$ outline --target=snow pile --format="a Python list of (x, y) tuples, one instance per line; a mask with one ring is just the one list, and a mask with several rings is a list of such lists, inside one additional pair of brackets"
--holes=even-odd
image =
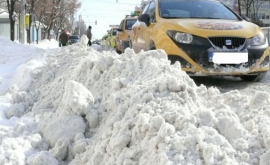
[[(14, 70), (20, 70), (17, 68), (21, 63), (25, 63), (30, 60), (34, 58), (36, 59), (38, 58), (42, 58), (43, 54), (46, 51), (43, 49), (41, 49), (34, 46), (24, 45), (13, 42), (7, 39), (0, 36), (0, 43), (1, 47), (0, 54), (0, 69), (6, 72), (1, 72), (0, 75), (0, 94), (1, 94), (6, 91), (2, 90), (5, 89), (11, 85), (9, 84), (12, 84), (10, 75), (12, 75)], [(8, 80), (10, 81), (2, 82), (2, 81), (4, 80)]]
[(6, 92), (11, 96), (13, 105), (5, 111), (7, 118), (18, 120), (12, 129), (0, 128), (0, 164), (10, 163), (23, 164), (25, 160), (29, 165), (48, 164), (65, 164), (76, 165), (89, 164), (93, 165), (104, 164), (150, 164), (194, 164), (198, 165), (235, 164), (240, 165), (256, 164), (265, 165), (270, 164), (270, 97), (268, 92), (258, 92), (251, 96), (242, 95), (236, 90), (222, 94), (218, 89), (211, 87), (197, 86), (191, 78), (180, 69), (180, 63), (170, 64), (164, 51), (160, 50), (136, 53), (127, 48), (124, 54), (119, 55), (112, 51), (98, 51), (92, 48), (87, 48), (81, 43), (58, 49), (47, 55), (43, 65), (37, 70), (28, 70), (31, 74), (31, 85), (26, 85), (16, 88), (11, 88)]

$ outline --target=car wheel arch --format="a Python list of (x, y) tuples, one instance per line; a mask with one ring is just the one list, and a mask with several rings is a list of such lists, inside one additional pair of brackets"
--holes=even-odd
[(261, 73), (257, 74), (259, 75), (246, 75), (240, 76), (241, 79), (245, 81), (254, 82), (259, 82), (260, 81), (266, 76), (267, 72), (263, 72)]

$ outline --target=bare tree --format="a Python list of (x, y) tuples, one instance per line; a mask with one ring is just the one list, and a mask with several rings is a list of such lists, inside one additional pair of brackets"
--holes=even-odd
[[(39, 34), (38, 32), (41, 26), (46, 30), (46, 38), (50, 40), (50, 33), (53, 28), (56, 28), (58, 32), (59, 30), (60, 29), (64, 27), (69, 29), (67, 30), (72, 30), (72, 26), (74, 18), (74, 14), (81, 5), (81, 3), (76, 0), (27, 0), (28, 8), (28, 12), (30, 15), (30, 20), (29, 29), (31, 26), (33, 15), (35, 15), (35, 20), (36, 18), (37, 23), (34, 24), (37, 31), (37, 34)], [(19, 14), (19, 10), (18, 6), (15, 5), (18, 4), (19, 0), (0, 0), (0, 4), (5, 3), (7, 7), (6, 8), (9, 14), (10, 26), (10, 37), (13, 42), (14, 40), (14, 33), (16, 13), (16, 6)], [(30, 43), (30, 30), (28, 30), (28, 39)]]
[(61, 1), (62, 0), (51, 0), (48, 5), (48, 9), (50, 9), (46, 11), (48, 12), (45, 12), (44, 22), (43, 22), (45, 26), (44, 25), (44, 29), (45, 29), (47, 33), (46, 38), (50, 40), (50, 33), (58, 16), (60, 10), (59, 7), (58, 7)]
[(261, 6), (263, 2), (263, 1), (258, 0), (254, 0), (252, 4), (252, 9), (254, 16), (257, 16), (258, 15), (258, 11)]
[(241, 0), (241, 6), (246, 9), (246, 16), (249, 17), (250, 15), (249, 11), (251, 10), (252, 5), (254, 1), (255, 0)]
[(34, 5), (33, 12), (35, 16), (35, 21), (34, 25), (36, 30), (37, 36), (37, 42), (38, 44), (39, 36), (39, 30), (41, 26), (44, 26), (43, 21), (46, 14), (45, 15), (47, 8), (47, 1), (49, 0), (39, 0), (34, 3)]
[(9, 16), (10, 24), (10, 38), (13, 42), (15, 38), (14, 36), (15, 24), (16, 17), (15, 8), (17, 0), (6, 0), (7, 8)]
[(258, 18), (258, 12), (261, 6), (264, 2), (265, 1), (258, 0), (254, 0), (252, 4), (252, 11), (254, 11), (250, 14), (252, 14), (251, 17), (251, 21), (259, 26), (263, 26), (263, 22)]
[(57, 21), (56, 19), (55, 27), (57, 32), (57, 36), (58, 38), (58, 33), (60, 29), (65, 28), (70, 31), (72, 31), (73, 22), (74, 18), (74, 14), (76, 11), (81, 5), (82, 4), (77, 2), (79, 1), (75, 0), (62, 0), (59, 7), (60, 7), (60, 12), (59, 10)]
[[(50, 40), (50, 33), (53, 28), (56, 28), (58, 32), (58, 30), (64, 27), (68, 27), (70, 23), (70, 16), (80, 7), (80, 3), (76, 0), (42, 0), (44, 1), (39, 1), (38, 5), (35, 7), (35, 12), (38, 16), (39, 20), (42, 24), (43, 26), (46, 31), (46, 38)], [(36, 7), (39, 6), (38, 8)]]

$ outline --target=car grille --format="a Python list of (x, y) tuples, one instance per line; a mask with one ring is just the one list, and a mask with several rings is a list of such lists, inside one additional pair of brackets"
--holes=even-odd
[(231, 37), (209, 37), (210, 42), (216, 47), (218, 47), (224, 49), (224, 48), (231, 49), (241, 49), (244, 45), (246, 40), (245, 38)]

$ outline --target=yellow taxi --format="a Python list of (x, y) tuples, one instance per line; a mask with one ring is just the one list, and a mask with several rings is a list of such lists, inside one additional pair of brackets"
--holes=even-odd
[(167, 53), (168, 57), (172, 64), (179, 61), (182, 69), (192, 76), (209, 76), (213, 75), (228, 76), (236, 76), (248, 81), (260, 81), (266, 75), (269, 68), (269, 51), (268, 42), (263, 32), (259, 26), (245, 20), (228, 7), (219, 1), (211, 0), (150, 0), (143, 10), (137, 21), (133, 26), (130, 45), (133, 50), (137, 53), (143, 50), (163, 49)]
[(128, 15), (121, 21), (119, 29), (117, 29), (117, 33), (115, 38), (116, 44), (116, 52), (118, 53), (122, 53), (128, 46), (129, 48), (129, 43), (130, 33), (132, 29), (133, 24), (137, 21), (137, 16), (132, 16)]
[(101, 41), (100, 45), (101, 43), (101, 46), (109, 46), (109, 43), (107, 39), (108, 39), (108, 34), (106, 34), (102, 37)]
[(116, 43), (115, 39), (118, 27), (113, 27), (109, 30), (108, 34), (108, 38), (107, 39), (109, 43), (110, 47), (114, 48), (115, 50), (116, 44)]

